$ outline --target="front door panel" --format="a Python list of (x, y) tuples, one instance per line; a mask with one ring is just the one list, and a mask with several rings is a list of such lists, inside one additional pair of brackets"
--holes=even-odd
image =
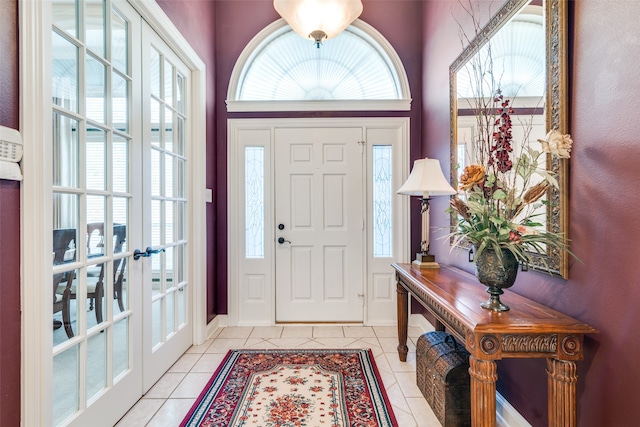
[(362, 128), (282, 128), (275, 131), (276, 263), (276, 321), (281, 322), (361, 322), (363, 318), (363, 305), (364, 215), (363, 210), (364, 198)]

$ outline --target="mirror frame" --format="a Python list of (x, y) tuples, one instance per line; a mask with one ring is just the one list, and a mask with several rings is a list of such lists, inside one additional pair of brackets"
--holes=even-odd
[[(568, 56), (567, 48), (568, 40), (567, 24), (568, 20), (568, 0), (544, 0), (546, 51), (545, 117), (547, 130), (556, 129), (562, 133), (568, 133), (568, 83), (567, 78)], [(480, 48), (530, 0), (508, 0), (479, 32), (450, 66), (450, 170), (452, 186), (457, 187), (457, 97), (456, 74), (462, 67)], [(564, 234), (568, 240), (568, 159), (554, 159), (547, 155), (547, 169), (557, 173), (559, 189), (549, 189), (548, 199), (551, 203), (547, 208), (546, 224), (549, 231)], [(567, 252), (552, 247), (545, 256), (531, 252), (533, 263), (529, 267), (563, 277), (568, 278), (568, 266), (569, 256)], [(455, 219), (451, 215), (451, 226), (456, 227)]]

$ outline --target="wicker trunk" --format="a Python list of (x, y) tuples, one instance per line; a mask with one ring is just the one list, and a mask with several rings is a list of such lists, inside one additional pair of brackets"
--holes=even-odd
[(416, 350), (417, 385), (439, 420), (443, 427), (462, 426), (471, 426), (470, 393), (469, 354), (463, 346), (457, 343), (453, 337), (445, 332), (428, 332), (418, 338)]

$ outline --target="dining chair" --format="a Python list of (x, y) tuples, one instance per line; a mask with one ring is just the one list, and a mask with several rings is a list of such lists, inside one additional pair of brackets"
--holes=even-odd
[[(103, 299), (105, 287), (105, 262), (87, 267), (86, 296), (89, 302), (88, 311), (95, 311), (96, 324), (102, 323), (103, 319)], [(105, 244), (104, 223), (87, 223), (87, 260), (89, 261), (93, 258), (97, 259), (105, 255)], [(120, 311), (125, 311), (122, 288), (124, 279), (126, 263), (126, 258), (121, 258), (113, 260), (113, 271), (114, 277), (113, 286), (114, 298), (118, 303)], [(121, 253), (126, 240), (126, 225), (116, 224), (113, 227), (113, 254)], [(76, 287), (72, 285), (69, 291), (69, 299), (77, 299)], [(59, 285), (58, 293), (65, 292)]]
[[(70, 307), (71, 291), (75, 276), (75, 270), (73, 270), (53, 274), (53, 314), (62, 311), (62, 324), (69, 339), (74, 336), (71, 324), (70, 313)], [(53, 265), (55, 266), (75, 261), (76, 249), (76, 229), (53, 229)], [(56, 322), (54, 319), (54, 328), (56, 328)]]

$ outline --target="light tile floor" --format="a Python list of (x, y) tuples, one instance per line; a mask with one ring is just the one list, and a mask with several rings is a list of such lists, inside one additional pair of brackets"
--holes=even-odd
[(397, 353), (397, 327), (335, 326), (275, 326), (271, 327), (228, 327), (218, 329), (211, 338), (201, 345), (191, 347), (119, 422), (116, 427), (173, 427), (178, 426), (198, 396), (229, 349), (252, 348), (268, 349), (273, 348), (371, 348), (398, 423), (402, 427), (441, 427), (439, 422), (416, 385), (415, 360), (415, 347), (417, 339), (424, 331), (418, 327), (409, 327), (409, 353), (406, 362), (400, 362)]

